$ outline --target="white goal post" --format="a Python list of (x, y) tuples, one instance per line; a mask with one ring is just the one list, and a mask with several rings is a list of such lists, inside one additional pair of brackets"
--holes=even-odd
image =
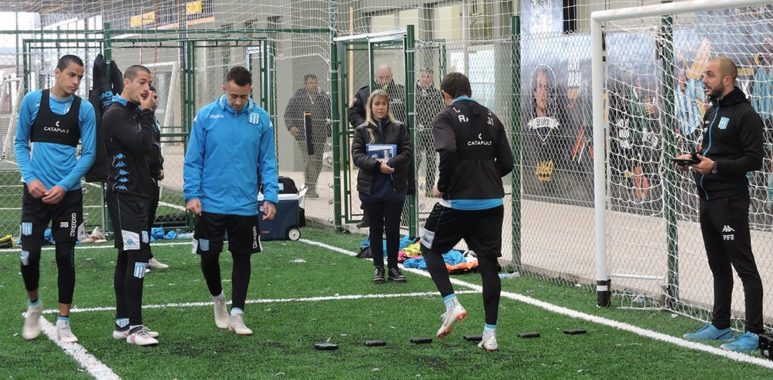
[[(596, 287), (599, 306), (609, 306), (612, 293), (610, 287), (610, 275), (608, 257), (608, 226), (607, 221), (609, 213), (608, 194), (609, 178), (607, 158), (609, 153), (608, 131), (612, 123), (608, 121), (608, 108), (604, 106), (607, 100), (605, 83), (608, 79), (608, 67), (605, 37), (609, 30), (604, 28), (611, 23), (628, 19), (632, 25), (645, 18), (665, 17), (688, 13), (770, 5), (771, 0), (695, 0), (593, 12), (591, 16), (592, 64), (592, 99), (594, 184), (595, 254)], [(632, 83), (622, 84), (631, 87)], [(649, 25), (661, 26), (653, 23)], [(704, 308), (707, 304), (701, 304)]]

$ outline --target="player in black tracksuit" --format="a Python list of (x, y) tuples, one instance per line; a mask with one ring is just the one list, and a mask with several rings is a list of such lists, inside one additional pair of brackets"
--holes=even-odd
[(498, 275), (498, 259), (501, 255), (504, 192), (502, 178), (513, 170), (513, 157), (503, 125), (496, 115), (486, 107), (469, 98), (471, 90), (468, 78), (459, 73), (451, 73), (446, 76), (441, 84), (441, 90), (447, 107), (433, 119), (433, 134), (436, 151), (440, 154), (439, 177), (433, 193), (443, 198), (433, 208), (421, 234), (421, 249), (429, 271), (444, 300), (446, 312), (443, 316), (443, 323), (437, 334), (440, 339), (452, 331), (454, 322), (465, 319), (467, 312), (456, 299), (442, 255), (464, 239), (470, 249), (476, 253), (482, 278), (485, 319), (483, 339), (478, 346), (488, 351), (496, 351), (498, 347), (495, 334), (501, 285)]
[(116, 324), (113, 338), (124, 339), (130, 344), (145, 345), (155, 345), (157, 333), (150, 331), (143, 326), (141, 305), (144, 274), (150, 258), (149, 233), (147, 229), (149, 199), (154, 187), (149, 171), (148, 158), (152, 149), (154, 130), (154, 120), (149, 89), (151, 72), (143, 66), (130, 66), (124, 74), (124, 89), (120, 96), (114, 96), (114, 101), (104, 113), (103, 121), (106, 150), (110, 164), (107, 185), (107, 201), (115, 237), (115, 246), (118, 250), (114, 279), (116, 299)]
[[(752, 251), (749, 224), (749, 211), (750, 199), (747, 172), (758, 170), (762, 167), (763, 149), (763, 127), (761, 119), (751, 106), (745, 95), (735, 84), (737, 70), (733, 62), (726, 58), (716, 58), (706, 65), (703, 82), (713, 106), (704, 114), (704, 125), (703, 142), (698, 155), (700, 163), (692, 165), (700, 199), (700, 224), (709, 264), (714, 280), (714, 304), (711, 323), (694, 333), (685, 334), (685, 338), (693, 340), (706, 339), (727, 339), (732, 337), (731, 324), (731, 305), (734, 268), (743, 282), (746, 306), (746, 331), (733, 342), (721, 346), (726, 349), (737, 351), (756, 349), (757, 334), (763, 333), (763, 289)], [(687, 153), (681, 158), (691, 158)]]

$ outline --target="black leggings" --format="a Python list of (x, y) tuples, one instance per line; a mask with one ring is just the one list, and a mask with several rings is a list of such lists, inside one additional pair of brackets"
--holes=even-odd
[[(231, 252), (233, 261), (232, 274), (232, 306), (244, 310), (251, 273), (251, 253), (243, 253)], [(211, 295), (216, 296), (222, 292), (222, 284), (219, 260), (220, 252), (207, 252), (201, 254), (201, 268)]]
[[(75, 282), (74, 248), (75, 246), (75, 241), (63, 241), (57, 243), (55, 248), (58, 273), (57, 281), (58, 287), (58, 302), (62, 304), (72, 304)], [(22, 259), (21, 267), (21, 271), (27, 292), (39, 289), (40, 268), (41, 250), (40, 246), (33, 245), (27, 252), (26, 257)]]
[[(498, 268), (497, 257), (479, 256), (478, 261), (479, 265), (478, 270), (482, 277), (483, 297), (485, 316), (485, 323), (495, 325), (498, 318), (498, 310), (501, 288), (501, 281), (498, 274)], [(426, 251), (424, 257), (430, 274), (439, 291), (443, 297), (454, 293), (453, 287), (450, 281), (450, 277), (441, 254), (436, 253), (433, 251)]]
[(391, 202), (379, 201), (371, 201), (363, 204), (364, 209), (367, 211), (370, 223), (369, 230), (369, 235), (370, 247), (373, 259), (374, 266), (380, 268), (384, 267), (383, 235), (386, 234), (387, 262), (388, 268), (397, 268), (398, 262), (397, 263), (400, 239), (400, 216), (402, 212), (404, 201)]
[(132, 326), (143, 325), (142, 312), (142, 305), (143, 291), (145, 268), (147, 267), (150, 256), (149, 246), (142, 244), (141, 249), (128, 251), (119, 249), (114, 275), (114, 285), (116, 300), (116, 319), (128, 318)]

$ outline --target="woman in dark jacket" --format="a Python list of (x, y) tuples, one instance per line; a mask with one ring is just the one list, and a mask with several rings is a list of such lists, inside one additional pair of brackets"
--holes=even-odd
[(412, 151), (406, 125), (395, 120), (390, 111), (389, 95), (384, 90), (376, 90), (369, 96), (366, 107), (366, 122), (356, 128), (352, 145), (352, 160), (359, 169), (357, 184), (360, 199), (370, 219), (369, 240), (375, 268), (373, 281), (377, 283), (385, 282), (383, 258), (383, 234), (386, 234), (387, 249), (388, 279), (397, 282), (406, 282), (405, 278), (398, 268), (397, 263), (400, 235), (400, 217), (406, 196), (409, 178), (409, 166), (412, 156)]

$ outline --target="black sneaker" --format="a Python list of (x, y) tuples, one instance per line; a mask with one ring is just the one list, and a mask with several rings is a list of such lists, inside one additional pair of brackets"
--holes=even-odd
[(383, 283), (385, 282), (384, 273), (384, 268), (382, 267), (376, 267), (374, 271), (373, 280), (374, 283)]
[(388, 279), (389, 281), (400, 282), (407, 282), (406, 278), (401, 272), (398, 268), (389, 268), (388, 273)]

